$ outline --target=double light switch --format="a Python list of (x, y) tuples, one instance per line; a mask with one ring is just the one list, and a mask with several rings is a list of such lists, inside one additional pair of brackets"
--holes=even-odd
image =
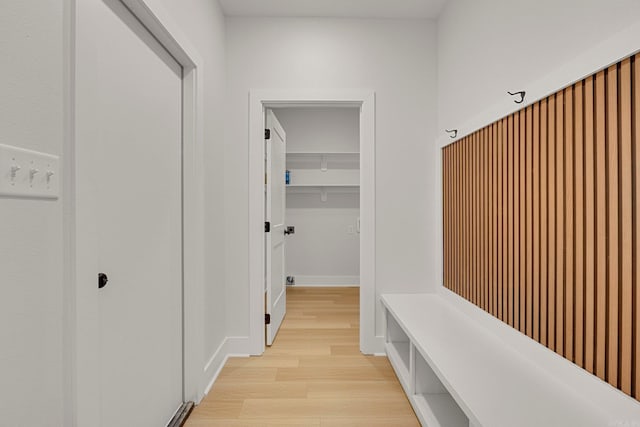
[(59, 160), (57, 156), (11, 146), (0, 144), (0, 196), (11, 197), (53, 199), (59, 198), (59, 185), (60, 179)]

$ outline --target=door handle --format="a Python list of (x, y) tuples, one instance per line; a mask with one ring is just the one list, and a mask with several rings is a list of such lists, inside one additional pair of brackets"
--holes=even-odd
[(98, 288), (100, 289), (104, 288), (107, 284), (108, 282), (108, 278), (106, 274), (104, 273), (99, 273), (98, 276)]
[(285, 229), (284, 234), (287, 235), (291, 234), (295, 234), (295, 227), (293, 226), (287, 226)]

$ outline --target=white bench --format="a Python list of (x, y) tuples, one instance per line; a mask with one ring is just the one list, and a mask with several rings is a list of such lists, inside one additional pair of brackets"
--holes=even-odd
[(448, 290), (444, 289), (438, 294), (385, 294), (380, 297), (386, 312), (386, 352), (407, 395), (422, 424), (429, 427), (456, 427), (460, 426), (485, 427), (590, 427), (640, 427), (640, 403), (507, 325)]

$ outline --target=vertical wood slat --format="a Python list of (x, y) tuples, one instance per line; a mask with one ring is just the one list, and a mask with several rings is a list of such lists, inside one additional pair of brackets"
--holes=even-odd
[(500, 310), (499, 297), (502, 294), (499, 291), (501, 284), (500, 278), (501, 274), (501, 223), (500, 219), (501, 211), (500, 184), (501, 180), (500, 169), (501, 164), (500, 157), (500, 143), (498, 137), (498, 128), (499, 122), (495, 122), (492, 127), (493, 139), (493, 192), (494, 196), (493, 207), (493, 220), (494, 234), (493, 238), (494, 254), (493, 272), (494, 280), (492, 284), (494, 299), (493, 297), (494, 316), (499, 317)]
[(446, 283), (447, 287), (451, 290), (453, 270), (452, 261), (453, 256), (452, 245), (453, 228), (452, 221), (453, 214), (452, 195), (454, 194), (452, 186), (453, 164), (451, 156), (451, 149), (445, 150), (446, 160), (443, 170), (447, 177), (447, 196), (446, 203), (447, 211), (445, 221), (446, 219), (448, 233), (443, 237), (447, 245), (447, 249), (445, 255), (448, 259), (445, 261), (447, 278)]
[(442, 190), (443, 194), (442, 198), (443, 200), (443, 255), (443, 286), (448, 287), (449, 280), (448, 267), (449, 257), (447, 240), (450, 233), (449, 229), (447, 216), (448, 210), (448, 206), (449, 190), (447, 186), (449, 165), (447, 159), (447, 155), (448, 151), (446, 149), (442, 151), (443, 177), (443, 186)]
[(617, 83), (617, 65), (613, 65), (607, 71), (607, 103), (606, 107), (607, 125), (607, 140), (608, 172), (607, 176), (608, 186), (607, 240), (608, 262), (608, 315), (607, 350), (607, 380), (613, 387), (618, 387), (618, 330), (619, 264), (619, 200), (618, 131), (618, 125), (617, 108), (618, 104)]
[(462, 248), (461, 260), (462, 280), (461, 284), (462, 288), (462, 295), (464, 298), (468, 298), (468, 264), (469, 266), (468, 257), (468, 227), (467, 204), (468, 197), (467, 192), (467, 175), (468, 171), (466, 154), (468, 149), (467, 138), (466, 138), (461, 145), (462, 169), (462, 176), (461, 180), (462, 190), (462, 240), (461, 242)]
[(472, 231), (471, 226), (472, 222), (471, 213), (471, 204), (472, 196), (470, 186), (471, 188), (471, 151), (472, 145), (470, 136), (467, 136), (465, 143), (465, 214), (465, 271), (466, 276), (465, 283), (465, 296), (467, 300), (472, 300), (471, 296), (472, 292), (472, 265), (471, 250), (472, 246), (471, 241), (471, 237)]
[(544, 99), (541, 103), (541, 116), (540, 131), (541, 135), (540, 148), (540, 255), (540, 343), (546, 346), (548, 342), (548, 289), (549, 291), (548, 258), (549, 241), (548, 226), (549, 213), (548, 204), (548, 99)]
[(480, 294), (480, 260), (481, 258), (479, 248), (480, 241), (479, 230), (479, 222), (480, 218), (479, 211), (479, 199), (480, 195), (479, 186), (480, 179), (479, 178), (479, 133), (474, 133), (474, 148), (473, 152), (475, 173), (474, 174), (474, 212), (473, 216), (474, 224), (474, 250), (475, 254), (474, 259), (474, 279), (475, 287), (474, 292), (476, 305), (481, 305)]
[(463, 195), (462, 186), (462, 151), (461, 144), (457, 142), (455, 149), (455, 154), (457, 167), (456, 176), (456, 190), (457, 200), (456, 204), (457, 218), (457, 231), (456, 260), (456, 292), (461, 295), (463, 290), (462, 284), (463, 282), (462, 256), (463, 252), (463, 247), (462, 243), (463, 239), (462, 233), (463, 231), (462, 222), (463, 214), (462, 199)]
[(576, 213), (574, 205), (574, 143), (574, 134), (573, 87), (568, 87), (565, 91), (565, 104), (564, 127), (565, 136), (564, 155), (564, 168), (565, 203), (564, 216), (565, 238), (564, 249), (565, 253), (564, 274), (564, 356), (571, 361), (575, 361), (574, 352), (574, 300), (575, 294), (574, 271), (574, 218)]
[(509, 139), (508, 126), (508, 119), (502, 119), (502, 145), (503, 149), (502, 162), (502, 179), (503, 205), (502, 209), (503, 215), (502, 219), (504, 231), (503, 234), (503, 255), (505, 259), (503, 260), (502, 283), (502, 307), (503, 321), (508, 323), (509, 315), (509, 294), (508, 290), (509, 282), (509, 220), (509, 181), (508, 183), (509, 171), (508, 161), (509, 155), (509, 148), (508, 143)]
[(585, 352), (585, 369), (592, 373), (596, 373), (595, 359), (596, 325), (596, 227), (595, 208), (596, 204), (595, 189), (595, 135), (594, 131), (595, 125), (594, 81), (593, 77), (589, 77), (585, 79), (584, 98), (584, 116), (585, 141), (584, 148), (585, 204), (585, 338), (584, 342)]
[(533, 161), (532, 165), (533, 183), (532, 189), (533, 193), (533, 266), (532, 272), (533, 276), (532, 282), (533, 292), (533, 340), (541, 342), (540, 327), (541, 281), (540, 276), (540, 248), (541, 244), (540, 225), (540, 179), (541, 175), (540, 164), (540, 149), (541, 145), (540, 130), (540, 103), (536, 103), (533, 108)]
[(467, 300), (473, 302), (472, 293), (472, 236), (472, 224), (471, 211), (473, 195), (470, 189), (472, 177), (471, 157), (472, 143), (472, 136), (467, 136), (465, 143), (465, 204), (465, 220), (466, 234), (465, 243), (466, 247), (465, 254), (466, 260), (465, 264), (467, 280), (466, 278), (465, 296)]
[(518, 318), (518, 312), (519, 286), (517, 280), (519, 276), (519, 266), (517, 261), (518, 255), (518, 240), (519, 234), (517, 224), (519, 217), (517, 198), (517, 189), (519, 188), (518, 177), (519, 141), (519, 126), (518, 113), (512, 115), (510, 138), (510, 155), (508, 160), (509, 166), (509, 196), (510, 204), (508, 217), (510, 220), (509, 230), (510, 236), (509, 241), (510, 249), (509, 262), (510, 274), (509, 292), (510, 296), (509, 301), (509, 313), (510, 323), (515, 329), (519, 329)]
[(575, 192), (574, 196), (575, 214), (575, 283), (575, 339), (574, 343), (575, 363), (579, 366), (584, 367), (584, 338), (585, 330), (584, 323), (585, 305), (584, 246), (584, 135), (583, 84), (580, 82), (575, 85), (574, 100), (574, 123), (575, 127), (574, 164), (574, 171), (575, 179), (574, 186)]
[(634, 167), (633, 168), (633, 185), (634, 189), (633, 198), (633, 234), (634, 238), (633, 253), (633, 288), (635, 293), (634, 298), (633, 332), (634, 346), (633, 350), (635, 359), (633, 369), (635, 371), (633, 381), (634, 397), (638, 398), (640, 395), (640, 367), (639, 363), (640, 355), (640, 290), (640, 268), (638, 264), (640, 263), (640, 256), (639, 252), (640, 248), (640, 144), (638, 132), (638, 127), (640, 124), (640, 72), (638, 69), (638, 62), (640, 59), (640, 53), (634, 57), (633, 65), (632, 88), (632, 146)]
[(481, 186), (482, 190), (481, 203), (482, 227), (482, 243), (481, 247), (482, 253), (482, 289), (483, 309), (488, 312), (488, 303), (489, 299), (488, 290), (489, 277), (488, 279), (489, 264), (488, 243), (490, 239), (488, 232), (488, 167), (488, 148), (487, 129), (483, 128), (481, 135), (481, 162), (482, 166), (481, 175)]
[(487, 126), (487, 167), (488, 165), (487, 182), (488, 198), (487, 202), (488, 206), (488, 259), (488, 301), (489, 313), (495, 316), (494, 292), (494, 288), (496, 281), (495, 268), (497, 261), (494, 254), (496, 243), (495, 232), (495, 212), (494, 205), (496, 197), (494, 186), (494, 176), (496, 171), (494, 159), (494, 142), (493, 131), (494, 125)]
[(447, 288), (453, 291), (453, 273), (455, 269), (453, 265), (454, 259), (453, 243), (455, 232), (455, 225), (453, 222), (453, 218), (455, 214), (453, 202), (454, 196), (453, 179), (455, 164), (453, 160), (453, 146), (448, 146), (444, 149), (448, 154), (449, 161), (443, 167), (443, 173), (447, 173), (449, 177), (450, 185), (449, 191), (450, 193), (449, 197), (450, 213), (451, 220), (450, 221), (449, 236), (444, 236), (450, 243), (449, 251), (444, 255), (449, 257), (448, 262), (450, 266), (449, 271), (449, 280), (447, 284)]
[(476, 282), (475, 277), (476, 260), (475, 255), (475, 246), (474, 242), (475, 236), (475, 214), (474, 210), (476, 195), (474, 191), (475, 171), (474, 150), (475, 152), (475, 134), (470, 137), (468, 155), (469, 177), (468, 185), (469, 199), (468, 215), (469, 225), (469, 273), (470, 277), (469, 296), (469, 300), (475, 303), (475, 286)]
[(595, 273), (596, 279), (596, 326), (595, 349), (595, 372), (601, 379), (606, 380), (606, 363), (605, 356), (606, 352), (607, 308), (607, 289), (606, 282), (607, 278), (606, 259), (607, 255), (606, 246), (606, 229), (607, 225), (606, 218), (606, 144), (605, 107), (605, 74), (603, 70), (595, 76), (595, 95), (594, 99), (595, 111), (595, 183), (596, 203), (595, 212), (596, 222), (596, 269)]
[(564, 328), (564, 312), (565, 308), (564, 299), (564, 270), (565, 256), (564, 251), (565, 247), (564, 200), (565, 185), (564, 162), (564, 152), (565, 140), (564, 129), (565, 125), (564, 120), (564, 93), (561, 91), (557, 93), (556, 112), (556, 187), (555, 195), (556, 203), (556, 217), (555, 221), (556, 231), (556, 292), (555, 296), (556, 308), (555, 323), (556, 321), (556, 340), (555, 351), (562, 355), (564, 351), (564, 340), (563, 336)]
[(489, 226), (489, 235), (490, 237), (488, 242), (489, 246), (489, 313), (495, 316), (495, 283), (497, 282), (496, 269), (497, 261), (495, 255), (496, 240), (495, 217), (495, 203), (496, 198), (495, 183), (495, 176), (496, 170), (494, 156), (494, 131), (495, 125), (488, 126), (488, 142), (489, 172), (488, 176), (489, 180), (489, 214), (488, 218)]
[(526, 268), (527, 264), (526, 245), (526, 238), (525, 189), (526, 183), (525, 178), (526, 162), (526, 133), (527, 129), (526, 122), (526, 111), (522, 110), (519, 114), (520, 124), (519, 155), (518, 169), (519, 175), (519, 183), (518, 196), (517, 200), (519, 204), (519, 234), (518, 257), (516, 261), (519, 263), (519, 281), (520, 293), (518, 313), (518, 322), (520, 331), (526, 334), (526, 294)]
[(525, 301), (526, 313), (526, 334), (533, 339), (534, 333), (533, 325), (534, 313), (533, 262), (534, 257), (533, 252), (533, 169), (533, 140), (534, 128), (533, 117), (533, 109), (530, 105), (527, 109), (525, 120), (527, 124), (525, 148), (526, 151), (525, 156), (525, 197), (524, 195), (526, 218), (526, 286), (526, 297)]
[(462, 271), (462, 255), (463, 251), (462, 240), (462, 233), (463, 229), (462, 224), (463, 213), (462, 204), (462, 166), (461, 145), (459, 142), (455, 147), (455, 155), (457, 167), (456, 174), (456, 191), (457, 199), (456, 203), (457, 221), (456, 219), (457, 225), (456, 266), (456, 291), (458, 294), (462, 294), (462, 284), (463, 278)]
[(461, 207), (460, 203), (461, 197), (460, 177), (461, 161), (459, 154), (461, 144), (457, 143), (453, 145), (454, 177), (454, 189), (455, 223), (455, 246), (454, 253), (455, 251), (454, 266), (454, 292), (460, 294), (461, 290), (460, 285), (461, 271), (460, 258), (461, 248), (460, 244), (461, 224), (460, 220), (461, 216)]
[(555, 127), (556, 121), (556, 95), (552, 95), (549, 100), (548, 121), (548, 148), (547, 152), (548, 158), (548, 236), (548, 290), (547, 294), (548, 300), (548, 326), (547, 330), (548, 338), (548, 345), (551, 350), (556, 351), (556, 268), (557, 264), (556, 251), (556, 192), (557, 186), (556, 182), (557, 178), (556, 171), (557, 166), (556, 159), (556, 131)]
[(497, 179), (497, 235), (497, 261), (497, 317), (502, 320), (503, 318), (503, 307), (502, 303), (503, 289), (503, 279), (504, 281), (503, 268), (504, 259), (503, 252), (503, 235), (505, 228), (503, 224), (503, 219), (504, 213), (503, 206), (503, 154), (502, 131), (502, 121), (499, 121), (496, 128), (497, 136), (497, 170), (498, 174)]
[(470, 249), (470, 217), (469, 213), (470, 203), (470, 194), (469, 190), (470, 172), (469, 158), (470, 142), (470, 138), (468, 135), (464, 141), (463, 147), (464, 165), (463, 169), (464, 177), (464, 206), (463, 210), (464, 230), (464, 261), (463, 265), (465, 278), (464, 281), (464, 297), (468, 300), (470, 300), (470, 292), (471, 276), (470, 272), (471, 268)]
[(455, 197), (456, 224), (455, 228), (456, 232), (455, 258), (454, 262), (455, 282), (455, 292), (461, 296), (462, 288), (460, 285), (462, 273), (460, 240), (461, 241), (460, 235), (462, 231), (462, 224), (460, 220), (462, 217), (462, 205), (460, 201), (462, 200), (462, 188), (460, 185), (461, 172), (460, 172), (462, 160), (460, 157), (460, 144), (458, 141), (453, 147), (453, 154), (455, 165), (454, 169), (455, 181), (455, 190), (454, 199)]
[(457, 222), (457, 215), (458, 211), (457, 206), (457, 197), (458, 193), (457, 188), (457, 169), (456, 144), (454, 144), (449, 147), (451, 161), (450, 166), (451, 184), (452, 192), (451, 196), (452, 214), (451, 243), (452, 241), (451, 256), (451, 283), (449, 289), (457, 293), (457, 273), (458, 269), (457, 262), (457, 233), (459, 229)]
[(455, 268), (453, 263), (455, 258), (454, 249), (455, 226), (454, 221), (455, 216), (454, 197), (455, 191), (453, 186), (454, 184), (454, 172), (455, 164), (453, 160), (453, 151), (451, 147), (447, 147), (447, 162), (448, 188), (449, 193), (448, 204), (448, 210), (449, 236), (446, 237), (449, 246), (447, 254), (449, 258), (448, 263), (448, 288), (453, 291), (453, 281)]
[(480, 187), (481, 191), (480, 198), (481, 203), (480, 208), (481, 225), (480, 242), (481, 259), (480, 261), (481, 269), (480, 273), (481, 293), (481, 307), (487, 312), (487, 280), (486, 276), (487, 268), (487, 249), (486, 244), (488, 240), (486, 232), (486, 203), (487, 199), (486, 188), (486, 167), (487, 163), (485, 155), (486, 154), (485, 143), (486, 145), (485, 134), (486, 129), (483, 129), (480, 133), (480, 154), (479, 158), (481, 170), (480, 173)]
[(465, 278), (464, 261), (465, 263), (464, 254), (464, 213), (464, 166), (463, 145), (464, 139), (457, 144), (459, 168), (458, 172), (459, 202), (458, 200), (459, 208), (459, 216), (458, 220), (459, 226), (458, 245), (459, 243), (458, 252), (458, 274), (459, 278), (458, 287), (458, 293), (464, 298), (464, 284)]
[(632, 322), (633, 276), (633, 219), (632, 194), (633, 190), (632, 183), (632, 140), (631, 117), (631, 58), (621, 62), (619, 77), (619, 96), (620, 150), (619, 154), (620, 162), (620, 194), (621, 224), (620, 235), (621, 243), (620, 302), (619, 306), (620, 310), (620, 377), (619, 386), (624, 393), (631, 394), (632, 356)]
[(474, 157), (475, 145), (475, 133), (470, 137), (468, 155), (469, 178), (468, 185), (469, 203), (468, 210), (469, 232), (469, 274), (470, 278), (469, 295), (469, 300), (475, 303), (475, 288), (476, 282), (475, 277), (476, 259), (474, 239), (475, 239), (475, 203), (476, 195), (474, 191), (475, 172), (475, 161)]
[(495, 240), (493, 236), (493, 183), (492, 179), (494, 170), (491, 145), (493, 142), (493, 125), (489, 125), (487, 128), (487, 138), (485, 148), (485, 153), (487, 164), (487, 180), (486, 184), (487, 190), (487, 308), (488, 306), (487, 312), (493, 314), (493, 285), (494, 281), (493, 276), (493, 267), (494, 263), (493, 254), (493, 243)]
[(491, 270), (491, 244), (492, 238), (490, 232), (490, 212), (491, 194), (489, 189), (490, 187), (490, 174), (491, 170), (490, 157), (490, 151), (489, 128), (485, 127), (483, 130), (484, 139), (483, 156), (485, 167), (483, 185), (484, 183), (485, 217), (485, 299), (485, 309), (487, 312), (491, 312), (490, 308)]

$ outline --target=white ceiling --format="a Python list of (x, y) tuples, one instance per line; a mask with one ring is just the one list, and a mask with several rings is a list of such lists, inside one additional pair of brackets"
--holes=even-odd
[(392, 18), (396, 19), (409, 18), (437, 18), (447, 0), (219, 0), (226, 16), (313, 17), (364, 18)]

